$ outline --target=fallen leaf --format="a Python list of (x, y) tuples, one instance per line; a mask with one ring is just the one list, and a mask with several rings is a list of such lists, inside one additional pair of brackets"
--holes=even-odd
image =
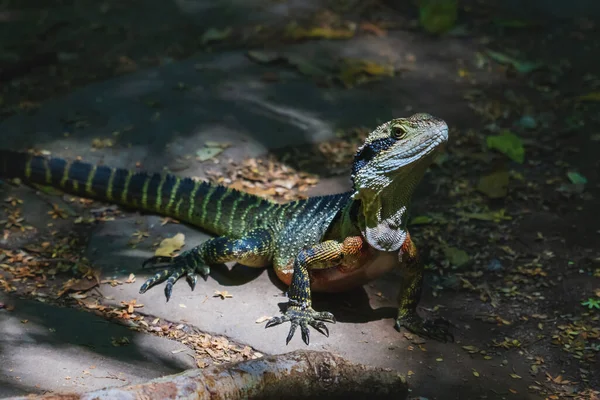
[(459, 212), (458, 215), (471, 219), (475, 219), (479, 220), (499, 222), (503, 220), (510, 220), (513, 218), (505, 214), (505, 209), (499, 209), (501, 210), (494, 211), (474, 213)]
[(93, 270), (92, 273), (87, 276), (80, 279), (71, 279), (66, 282), (61, 290), (57, 293), (59, 297), (63, 296), (65, 293), (72, 292), (86, 291), (92, 289), (100, 284), (100, 277), (101, 271), (97, 270)]
[(202, 44), (205, 45), (211, 42), (222, 41), (226, 39), (231, 35), (232, 31), (232, 27), (228, 27), (224, 29), (209, 28), (202, 36), (201, 39)]
[(362, 22), (360, 26), (361, 30), (365, 32), (374, 34), (376, 36), (381, 37), (385, 37), (387, 34), (386, 30), (380, 27), (375, 24), (368, 22)]
[(341, 61), (339, 78), (346, 87), (352, 87), (375, 79), (379, 79), (384, 76), (394, 76), (394, 66), (389, 64), (388, 65), (380, 64), (370, 60), (346, 58)]
[(196, 159), (201, 162), (203, 162), (212, 159), (221, 153), (231, 145), (228, 143), (206, 142), (204, 147), (200, 149), (196, 152)]
[(512, 66), (514, 69), (520, 73), (526, 74), (542, 67), (543, 65), (542, 63), (526, 61), (521, 61), (515, 58), (500, 52), (495, 51), (487, 49), (486, 52), (489, 57), (498, 63)]
[(508, 191), (509, 175), (507, 171), (500, 171), (481, 177), (477, 186), (477, 190), (483, 193), (487, 196), (492, 199), (501, 198), (506, 196)]
[(599, 102), (600, 100), (600, 91), (595, 91), (597, 92), (591, 92), (577, 97), (577, 100), (581, 102)]
[(435, 34), (446, 32), (454, 26), (458, 15), (458, 0), (421, 0), (419, 3), (419, 21), (421, 25), (427, 32)]
[(464, 251), (455, 247), (445, 246), (443, 251), (444, 251), (445, 256), (451, 264), (458, 268), (464, 266), (470, 262), (470, 256)]
[(280, 54), (275, 52), (260, 51), (256, 51), (248, 51), (246, 54), (249, 59), (255, 62), (263, 64), (273, 63), (274, 62), (283, 60), (283, 58)]
[(173, 253), (179, 250), (184, 246), (185, 242), (185, 234), (179, 233), (171, 238), (167, 238), (161, 241), (160, 245), (155, 251), (155, 256), (172, 257)]
[(295, 54), (293, 55), (289, 55), (285, 58), (287, 62), (298, 70), (302, 74), (310, 77), (317, 78), (324, 78), (329, 76), (330, 74), (326, 69), (321, 66), (317, 65), (312, 61), (305, 58), (301, 56)]
[(125, 346), (130, 344), (130, 342), (129, 338), (125, 337), (118, 338), (112, 337), (111, 340), (112, 345), (116, 347)]
[(285, 27), (285, 36), (294, 40), (307, 39), (351, 39), (355, 34), (355, 28), (352, 26), (338, 28), (326, 27), (314, 27), (306, 28), (299, 26), (296, 22), (292, 22)]
[(411, 219), (411, 220), (409, 223), (409, 225), (421, 225), (430, 224), (433, 220), (434, 219), (428, 216), (424, 215), (422, 216), (417, 216)]
[(587, 182), (587, 178), (576, 172), (568, 172), (567, 175), (571, 183), (578, 185), (585, 185)]
[(524, 163), (525, 150), (521, 139), (517, 135), (505, 129), (500, 135), (493, 135), (486, 138), (487, 147), (491, 149), (495, 149), (506, 155), (511, 159), (519, 163)]
[(227, 298), (232, 298), (233, 296), (226, 291), (218, 291), (216, 290), (214, 295), (212, 296), (215, 297), (221, 297), (223, 300)]
[(121, 301), (121, 305), (122, 305), (127, 308), (127, 312), (128, 314), (132, 314), (133, 313), (135, 308), (140, 308), (144, 306), (143, 304), (137, 304), (137, 300), (133, 299), (128, 302), (124, 301)]

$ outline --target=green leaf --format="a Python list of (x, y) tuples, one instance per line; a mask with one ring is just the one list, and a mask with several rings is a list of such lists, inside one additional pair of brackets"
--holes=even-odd
[(311, 60), (306, 59), (298, 55), (295, 54), (287, 56), (287, 62), (291, 65), (295, 67), (301, 74), (311, 77), (316, 78), (324, 78), (330, 75), (328, 71), (324, 69), (319, 65), (317, 65)]
[(506, 155), (511, 159), (519, 163), (524, 163), (525, 150), (521, 139), (517, 135), (507, 130), (505, 130), (499, 135), (488, 136), (486, 140), (487, 147), (491, 149), (495, 149)]
[(449, 260), (450, 264), (454, 265), (454, 266), (459, 268), (466, 265), (470, 262), (470, 256), (466, 252), (455, 247), (446, 246), (443, 251), (444, 251), (445, 257)]
[(430, 224), (433, 220), (434, 219), (428, 216), (424, 215), (422, 216), (417, 216), (411, 219), (411, 220), (409, 223), (409, 225), (421, 225)]
[(427, 32), (435, 34), (446, 32), (452, 28), (456, 23), (458, 11), (458, 0), (420, 0), (419, 19), (421, 25)]
[(600, 100), (600, 91), (594, 91), (596, 92), (591, 92), (577, 97), (577, 100), (581, 102), (599, 102)]
[(223, 143), (208, 141), (203, 148), (199, 149), (196, 153), (196, 160), (203, 162), (212, 159), (221, 153), (230, 146), (230, 143)]
[(228, 27), (221, 30), (214, 28), (209, 28), (202, 36), (201, 41), (203, 45), (205, 45), (211, 42), (221, 41), (227, 39), (231, 35), (232, 31), (232, 27)]
[(505, 209), (501, 209), (497, 211), (480, 212), (478, 213), (473, 213), (459, 212), (458, 215), (471, 219), (486, 221), (490, 221), (499, 222), (503, 220), (510, 220), (513, 218), (510, 216), (505, 214)]
[(520, 73), (526, 74), (540, 68), (544, 65), (538, 62), (522, 61), (503, 53), (487, 49), (486, 53), (490, 58), (499, 63), (512, 66), (514, 69)]
[(379, 64), (371, 60), (346, 58), (342, 60), (340, 68), (339, 78), (344, 84), (348, 88), (367, 82), (374, 80), (379, 79), (383, 76), (394, 76), (394, 67), (390, 64)]
[(585, 185), (587, 182), (587, 178), (576, 172), (568, 172), (567, 175), (571, 183), (578, 185)]
[(271, 63), (282, 60), (282, 56), (277, 52), (261, 51), (257, 51), (253, 50), (246, 53), (247, 57), (251, 60), (258, 63), (265, 64)]
[(318, 26), (306, 28), (299, 25), (295, 22), (290, 22), (285, 29), (285, 36), (296, 40), (305, 39), (328, 39), (332, 40), (349, 39), (355, 35), (356, 31), (355, 27), (351, 26), (336, 28), (325, 26)]
[(581, 304), (584, 306), (588, 307), (588, 309), (599, 309), (600, 311), (600, 299), (588, 298), (587, 301), (582, 302)]
[(477, 186), (477, 190), (478, 190), (488, 196), (488, 197), (493, 199), (498, 198), (502, 198), (506, 196), (508, 191), (509, 175), (507, 171), (500, 171), (481, 177)]

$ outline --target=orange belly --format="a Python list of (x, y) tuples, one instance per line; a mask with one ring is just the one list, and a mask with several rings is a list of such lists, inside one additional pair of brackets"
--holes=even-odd
[[(323, 292), (339, 292), (348, 290), (362, 285), (381, 276), (394, 268), (399, 266), (398, 252), (382, 252), (370, 248), (358, 262), (351, 266), (341, 265), (325, 269), (310, 270), (311, 286), (312, 291)], [(293, 267), (289, 266), (281, 267), (275, 266), (276, 273), (280, 280), (289, 286), (291, 283), (293, 271)]]

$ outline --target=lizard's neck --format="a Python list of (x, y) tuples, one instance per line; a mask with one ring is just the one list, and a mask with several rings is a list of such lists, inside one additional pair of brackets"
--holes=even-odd
[(408, 211), (412, 195), (416, 186), (424, 173), (413, 169), (407, 173), (397, 176), (383, 188), (371, 187), (355, 188), (354, 199), (359, 201), (358, 209), (355, 215), (356, 222), (363, 236), (372, 247), (382, 251), (397, 251), (405, 241), (407, 233)]

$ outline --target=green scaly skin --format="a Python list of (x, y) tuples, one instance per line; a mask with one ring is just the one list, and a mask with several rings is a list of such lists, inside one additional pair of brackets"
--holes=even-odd
[(452, 338), (444, 321), (425, 321), (416, 312), (422, 285), (423, 269), (407, 230), (407, 212), (412, 194), (438, 150), (448, 139), (448, 128), (445, 122), (428, 114), (416, 114), (408, 118), (394, 119), (376, 128), (357, 152), (352, 167), (353, 190), (346, 193), (316, 197), (280, 204), (229, 188), (166, 174), (152, 174), (39, 156), (0, 149), (0, 177), (19, 178), (28, 183), (55, 187), (69, 193), (176, 218), (217, 236), (173, 258), (153, 257), (143, 265), (167, 262), (167, 266), (143, 283), (140, 294), (166, 279), (165, 292), (167, 300), (172, 296), (173, 284), (184, 275), (192, 288), (196, 285), (198, 273), (205, 276), (210, 273), (210, 265), (233, 261), (252, 267), (272, 265), (281, 279), (290, 285), (288, 307), (285, 313), (268, 321), (266, 328), (290, 321), (289, 343), (299, 325), (304, 343), (309, 344), (309, 326), (328, 336), (326, 322), (336, 322), (331, 313), (314, 311), (311, 302), (311, 290), (336, 291), (363, 284), (385, 271), (394, 268), (403, 268), (405, 272), (400, 289), (397, 328), (404, 327), (420, 335), (444, 341)]

